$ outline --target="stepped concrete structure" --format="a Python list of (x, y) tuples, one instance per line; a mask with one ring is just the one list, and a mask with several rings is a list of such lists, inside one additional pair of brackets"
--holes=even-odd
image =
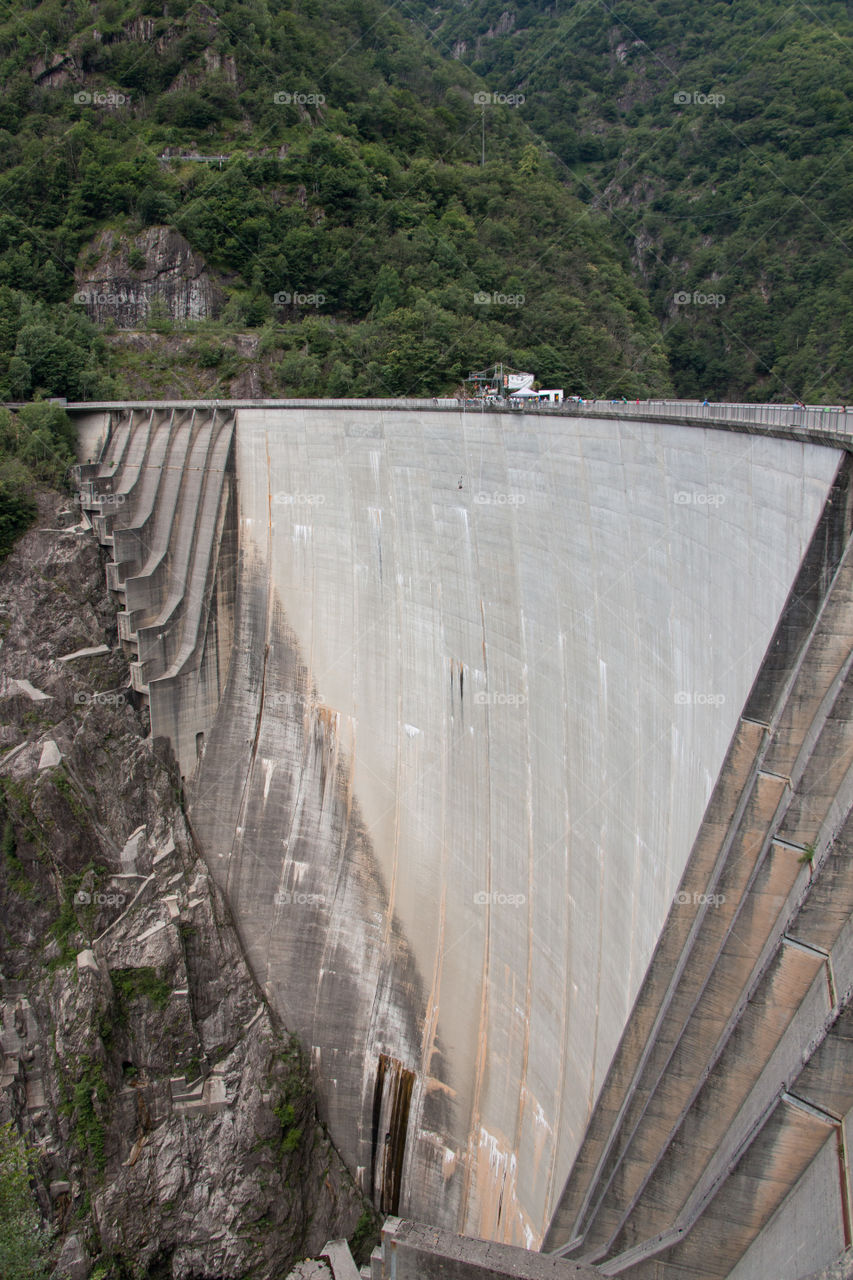
[(608, 1276), (798, 1280), (835, 1262), (851, 1243), (849, 1128), (853, 1094), (850, 1030), (853, 883), (846, 840), (853, 797), (849, 670), (853, 640), (850, 462), (853, 422), (841, 411), (661, 403), (489, 412), (454, 402), (291, 402), (70, 406), (81, 425), (81, 501), (113, 559), (107, 570), (138, 696), (149, 701), (153, 737), (174, 753), (196, 837), (229, 902), (254, 971), (274, 1009), (309, 1048), (325, 1120), (342, 1154), (379, 1210), (495, 1242), (546, 1251)]

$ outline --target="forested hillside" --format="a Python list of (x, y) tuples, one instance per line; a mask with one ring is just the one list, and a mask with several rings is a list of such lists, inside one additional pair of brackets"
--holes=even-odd
[[(153, 226), (174, 228), (214, 274), (224, 297), (221, 316), (191, 357), (225, 373), (215, 390), (228, 392), (229, 333), (256, 331), (265, 394), (432, 394), (452, 390), (470, 370), (500, 358), (534, 371), (545, 385), (630, 395), (666, 391), (669, 382), (660, 330), (606, 218), (573, 195), (518, 111), (496, 104), (483, 128), (476, 75), (436, 47), (420, 27), (373, 0), (187, 3), (183, 0), (106, 0), (96, 4), (47, 2), (16, 7), (0, 29), (3, 93), (0, 108), (0, 293), (0, 398), (24, 398), (44, 392), (82, 398), (121, 393), (127, 386), (121, 346), (110, 340), (98, 355), (99, 331), (86, 320), (88, 293), (76, 287), (99, 255), (92, 238), (108, 230), (123, 242), (131, 274), (147, 269), (140, 235)], [(170, 327), (154, 306), (145, 323), (156, 330)], [(139, 364), (157, 365), (157, 349), (133, 358)]]
[(614, 233), (622, 237), (664, 332), (675, 385), (683, 395), (765, 399), (848, 400), (853, 392), (853, 259), (853, 19), (849, 5), (831, 0), (793, 6), (782, 0), (629, 0), (547, 4), (539, 0), (475, 0), (470, 6), (449, 0), (417, 9), (438, 44), (486, 79), (492, 92), (525, 95), (520, 114), (547, 142), (578, 199), (607, 212)]
[[(851, 19), (844, 3), (788, 7), (779, 0), (700, 4), (698, 0), (550, 5), (489, 0), (387, 8), (372, 0), (214, 0), (104, 0), (94, 3), (11, 5), (0, 29), (0, 398), (62, 393), (76, 398), (135, 392), (227, 394), (239, 384), (267, 394), (432, 394), (454, 390), (469, 369), (500, 359), (534, 370), (541, 383), (588, 394), (667, 392), (723, 398), (845, 400), (851, 397), (853, 196)], [(146, 301), (137, 320), (117, 324), (163, 337), (144, 344), (114, 334), (89, 278), (108, 250), (151, 301), (153, 232), (176, 235), (209, 275), (217, 303), (187, 317)], [(164, 342), (176, 325), (188, 342)]]

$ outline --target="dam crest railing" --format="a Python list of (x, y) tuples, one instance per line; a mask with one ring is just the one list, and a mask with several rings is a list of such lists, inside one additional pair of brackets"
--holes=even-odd
[(433, 398), (408, 398), (320, 399), (300, 398), (278, 399), (217, 399), (68, 403), (65, 408), (75, 413), (137, 409), (159, 409), (166, 405), (179, 409), (285, 409), (360, 410), (481, 413), (528, 414), (545, 417), (640, 419), (819, 440), (842, 447), (853, 448), (853, 408), (838, 406), (706, 402), (672, 399), (630, 400), (602, 398), (520, 406), (437, 396)]

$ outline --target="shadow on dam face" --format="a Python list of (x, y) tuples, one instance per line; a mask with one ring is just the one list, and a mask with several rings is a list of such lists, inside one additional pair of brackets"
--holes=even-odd
[[(222, 527), (221, 563), (235, 565), (233, 621), (212, 611), (207, 633), (230, 638), (228, 681), (203, 724), (170, 708), (194, 829), (231, 906), (255, 973), (276, 1010), (309, 1047), (325, 1119), (340, 1151), (381, 1208), (476, 1235), (534, 1247), (541, 1244), (658, 938), (740, 714), (833, 483), (841, 454), (819, 445), (674, 425), (440, 412), (317, 409), (238, 409), (234, 439), (235, 508)], [(152, 727), (165, 720), (151, 684)]]

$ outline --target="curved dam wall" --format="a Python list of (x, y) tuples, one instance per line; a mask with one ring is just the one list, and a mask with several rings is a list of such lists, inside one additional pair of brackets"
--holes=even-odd
[(310, 1049), (327, 1121), (339, 1149), (384, 1210), (528, 1247), (540, 1246), (652, 954), (735, 728), (837, 470), (840, 453), (817, 445), (650, 422), (318, 408), (238, 410), (234, 436), (237, 515), (234, 637), (227, 683), (211, 724), (184, 727), (180, 755), (195, 830), (231, 905), (254, 969), (275, 1008)]
[[(168, 742), (181, 765), (194, 830), (235, 914), (252, 966), (276, 1010), (309, 1047), (330, 1133), (380, 1209), (534, 1248), (565, 1247), (580, 1205), (600, 1197), (584, 1171), (602, 1169), (602, 1212), (579, 1217), (589, 1253), (630, 1201), (657, 1148), (607, 1127), (645, 1099), (648, 1140), (664, 1141), (688, 1079), (680, 1068), (649, 1085), (629, 1056), (638, 1036), (666, 1061), (682, 988), (701, 989), (702, 970), (681, 943), (674, 894), (683, 876), (707, 898), (701, 849), (724, 837), (734, 758), (773, 719), (753, 689), (797, 692), (780, 664), (778, 618), (813, 609), (802, 562), (839, 467), (840, 452), (815, 444), (663, 422), (365, 407), (145, 406), (107, 411), (101, 460), (81, 467), (81, 495), (100, 539), (114, 551), (107, 579), (123, 604), (118, 626), (139, 694), (150, 699), (152, 734)], [(802, 685), (824, 709), (824, 662)], [(668, 1022), (655, 1014), (658, 989), (677, 993)], [(649, 1210), (635, 1231), (659, 1231), (653, 1184)], [(707, 1061), (694, 1033), (684, 1032), (692, 1062)], [(739, 919), (730, 941), (745, 966)], [(781, 785), (756, 772), (762, 795)], [(736, 875), (748, 864), (731, 843)], [(602, 1150), (622, 1161), (612, 1177)]]

